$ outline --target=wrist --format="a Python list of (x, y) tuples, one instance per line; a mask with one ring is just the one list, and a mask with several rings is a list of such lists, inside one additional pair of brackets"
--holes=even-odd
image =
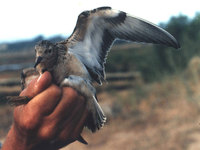
[(24, 135), (24, 136), (19, 134), (15, 126), (13, 125), (12, 124), (11, 128), (8, 133), (2, 148), (2, 150), (38, 150), (42, 149), (40, 150), (46, 149), (47, 146), (49, 150), (58, 150), (55, 148), (49, 147), (49, 145), (47, 144), (40, 144), (34, 143), (34, 140), (32, 140), (30, 141), (28, 137)]
[(12, 125), (10, 130), (9, 131), (7, 136), (3, 145), (2, 150), (31, 150), (32, 148), (32, 146), (28, 145), (26, 139), (21, 137), (17, 132), (14, 126), (15, 125)]

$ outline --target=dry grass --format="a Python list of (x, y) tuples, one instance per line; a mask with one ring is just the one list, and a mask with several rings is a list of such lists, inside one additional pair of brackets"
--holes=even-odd
[[(159, 150), (157, 149), (166, 150), (196, 150), (200, 148), (200, 107), (199, 103), (200, 99), (200, 75), (197, 70), (198, 65), (191, 65), (191, 63), (185, 73), (165, 78), (163, 81), (146, 85), (136, 85), (127, 90), (111, 91), (107, 94), (103, 93), (99, 94), (100, 99), (104, 97), (102, 104), (106, 103), (107, 108), (109, 106), (110, 110), (106, 108), (109, 118), (108, 122), (103, 129), (94, 134), (84, 131), (83, 135), (89, 143), (88, 147), (78, 142), (76, 142), (62, 149), (65, 150), (74, 150), (78, 149), (87, 150), (91, 149), (100, 150), (102, 149), (107, 150), (115, 149), (134, 150)], [(198, 60), (191, 60), (196, 64)]]
[[(108, 121), (103, 129), (94, 134), (85, 129), (83, 133), (83, 136), (89, 143), (88, 147), (78, 142), (74, 142), (62, 150), (75, 150), (79, 149), (86, 150), (103, 150), (110, 150), (114, 149), (119, 150), (176, 150), (195, 150), (200, 149), (200, 103), (200, 73), (198, 69), (200, 70), (200, 59), (196, 58), (192, 60), (188, 68), (184, 73), (167, 77), (161, 81), (153, 83), (147, 84), (140, 82), (129, 81), (116, 83), (112, 82), (107, 85), (104, 85), (102, 89), (97, 89), (100, 91), (98, 96), (102, 107), (103, 107), (108, 117)], [(0, 137), (4, 137), (10, 126), (12, 118), (12, 109), (7, 106), (0, 108), (0, 117), (2, 118), (0, 124)], [(120, 85), (126, 87), (120, 89)], [(132, 86), (124, 86), (128, 84)]]
[[(77, 142), (74, 143), (63, 149), (65, 150), (71, 150), (80, 149), (84, 150), (89, 149), (103, 150), (117, 149), (134, 150), (132, 149), (143, 150), (156, 150), (160, 149), (165, 150), (193, 150), (197, 147), (200, 140), (200, 128), (199, 123), (200, 119), (199, 114), (200, 114), (199, 107), (195, 101), (191, 101), (187, 99), (187, 94), (186, 89), (183, 82), (176, 78), (160, 83), (155, 83), (147, 86), (146, 95), (142, 96), (139, 103), (132, 104), (129, 102), (125, 102), (121, 111), (121, 115), (114, 119), (109, 115), (109, 121), (103, 129), (98, 132), (94, 134), (85, 131), (83, 135), (89, 143), (88, 147)], [(112, 97), (111, 101), (120, 95), (124, 98), (122, 101), (126, 101), (127, 97), (131, 99), (130, 95), (134, 95), (132, 89), (125, 91), (119, 91), (113, 95), (111, 94), (107, 97)], [(114, 102), (113, 103), (109, 102), (111, 109)], [(130, 106), (132, 105), (137, 105), (137, 107)]]

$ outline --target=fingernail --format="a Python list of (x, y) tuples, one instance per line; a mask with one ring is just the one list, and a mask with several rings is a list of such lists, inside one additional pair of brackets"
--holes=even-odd
[(37, 82), (39, 82), (42, 76), (42, 73), (37, 80)]

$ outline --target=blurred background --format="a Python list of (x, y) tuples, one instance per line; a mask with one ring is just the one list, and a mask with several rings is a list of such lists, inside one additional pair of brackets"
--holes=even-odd
[(4, 97), (8, 95), (18, 95), (20, 92), (20, 73), (23, 68), (32, 67), (34, 63), (34, 46), (38, 41), (46, 39), (54, 42), (62, 40), (70, 35), (75, 25), (78, 14), (85, 10), (89, 10), (101, 6), (110, 6), (116, 9), (121, 10), (148, 20), (157, 24), (175, 36), (181, 45), (181, 49), (177, 50), (163, 46), (147, 44), (126, 43), (118, 40), (114, 45), (108, 57), (106, 66), (107, 78), (107, 82), (101, 86), (96, 86), (100, 103), (106, 113), (108, 120), (103, 129), (94, 134), (84, 128), (83, 136), (89, 142), (88, 146), (75, 142), (62, 150), (88, 149), (107, 150), (117, 149), (132, 150), (195, 150), (200, 149), (200, 46), (200, 12), (197, 1), (191, 0), (187, 2), (178, 0), (174, 1), (170, 0), (164, 3), (157, 0), (152, 0), (147, 2), (143, 0), (139, 1), (124, 0), (122, 2), (99, 0), (94, 1), (90, 0), (81, 1), (75, 0), (69, 3), (65, 0), (47, 1), (32, 0), (28, 1), (22, 0), (15, 1), (7, 0), (2, 0), (0, 3), (0, 16), (1, 20), (0, 29), (0, 132), (0, 140), (3, 141), (7, 133), (12, 122), (12, 114), (13, 108), (7, 104)]

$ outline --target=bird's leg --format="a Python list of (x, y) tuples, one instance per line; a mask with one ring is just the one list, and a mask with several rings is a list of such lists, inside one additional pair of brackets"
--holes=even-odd
[[(39, 73), (37, 72), (35, 68), (25, 68), (27, 69), (23, 69), (23, 71), (21, 73), (21, 86), (22, 90), (24, 90), (32, 80), (38, 77), (39, 77)], [(17, 106), (21, 105), (26, 104), (31, 100), (31, 98), (26, 96), (6, 96), (5, 99), (7, 101), (9, 105), (13, 106)]]
[(86, 98), (87, 102), (87, 108), (89, 112), (89, 115), (85, 125), (93, 132), (97, 131), (96, 130), (101, 128), (104, 124), (106, 120), (106, 118), (103, 112), (103, 111), (97, 101), (96, 92), (95, 88), (91, 85), (90, 81), (79, 76), (71, 75), (67, 78), (65, 78), (61, 84), (62, 87), (67, 86), (71, 87), (80, 93)]
[(32, 99), (26, 96), (6, 96), (5, 98), (9, 105), (13, 106), (17, 106), (21, 105), (26, 104)]

